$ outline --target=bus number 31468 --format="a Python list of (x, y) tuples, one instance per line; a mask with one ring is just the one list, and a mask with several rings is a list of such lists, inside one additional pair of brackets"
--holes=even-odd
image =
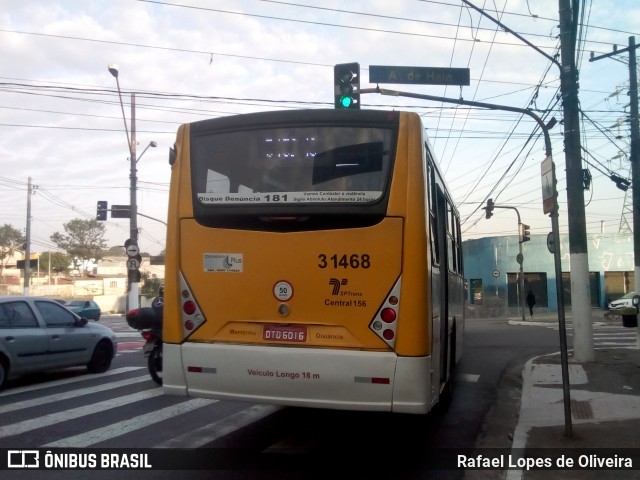
[(356, 269), (361, 268), (366, 269), (370, 268), (371, 264), (370, 254), (344, 254), (342, 255), (334, 254), (329, 257), (327, 254), (319, 254), (318, 257), (319, 261), (318, 266), (320, 268), (328, 268), (330, 267), (335, 269), (342, 268), (351, 268)]

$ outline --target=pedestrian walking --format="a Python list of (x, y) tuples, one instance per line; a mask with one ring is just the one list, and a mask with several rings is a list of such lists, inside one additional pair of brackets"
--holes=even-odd
[(528, 292), (526, 299), (526, 302), (529, 308), (531, 318), (532, 316), (533, 318), (533, 306), (535, 305), (536, 301), (535, 296), (531, 288)]

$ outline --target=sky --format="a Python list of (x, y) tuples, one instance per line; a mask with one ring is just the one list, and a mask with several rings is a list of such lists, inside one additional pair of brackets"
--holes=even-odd
[[(259, 111), (306, 108), (333, 108), (333, 66), (340, 63), (360, 62), (362, 88), (376, 87), (369, 82), (369, 65), (470, 68), (470, 86), (379, 85), (387, 89), (529, 109), (545, 120), (562, 120), (558, 67), (550, 61), (559, 51), (558, 0), (474, 0), (470, 2), (520, 35), (527, 43), (504, 30), (460, 0), (280, 1), (252, 0), (176, 0), (172, 2), (140, 0), (0, 0), (0, 221), (25, 232), (29, 177), (34, 189), (31, 198), (31, 252), (57, 250), (49, 237), (74, 218), (95, 219), (97, 201), (107, 201), (109, 205), (129, 205), (130, 158), (126, 130), (133, 129), (131, 101), (135, 94), (135, 122), (137, 149), (138, 202), (141, 251), (156, 255), (164, 249), (170, 169), (167, 158), (180, 124), (211, 118)], [(362, 108), (418, 111), (461, 216), (463, 239), (517, 234), (517, 220), (512, 209), (496, 210), (488, 221), (482, 209), (489, 197), (498, 205), (516, 207), (533, 235), (549, 233), (552, 221), (543, 211), (540, 167), (545, 156), (543, 139), (533, 120), (526, 115), (423, 100), (367, 94), (361, 97)], [(593, 177), (585, 196), (587, 233), (617, 234), (630, 214), (631, 202), (609, 177), (613, 174), (630, 179), (628, 104), (629, 79), (628, 54), (590, 62), (590, 51), (599, 55), (627, 47), (631, 35), (640, 43), (640, 4), (635, 0), (594, 0), (581, 2), (578, 62), (579, 69), (583, 166)], [(567, 233), (568, 221), (562, 123), (550, 131), (558, 181), (561, 234)], [(129, 220), (109, 218), (105, 225), (108, 246), (122, 245), (129, 236)], [(108, 64), (118, 64), (122, 108), (115, 78), (109, 73)]]

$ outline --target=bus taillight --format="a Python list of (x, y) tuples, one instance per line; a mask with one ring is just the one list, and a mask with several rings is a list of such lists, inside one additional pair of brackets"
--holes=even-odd
[(375, 316), (369, 325), (370, 329), (390, 347), (393, 348), (395, 344), (396, 332), (398, 320), (399, 297), (400, 293), (401, 279), (399, 278), (391, 290)]
[(386, 323), (391, 323), (395, 321), (397, 317), (396, 311), (394, 309), (390, 308), (385, 308), (381, 311), (381, 315), (382, 320)]
[(206, 320), (201, 311), (183, 275), (180, 273), (180, 292), (182, 311), (182, 323), (183, 333), (185, 338), (192, 334), (195, 330), (203, 324)]
[(184, 313), (188, 315), (192, 315), (196, 312), (197, 308), (197, 307), (194, 301), (188, 300), (189, 301), (185, 301), (183, 305), (183, 309)]

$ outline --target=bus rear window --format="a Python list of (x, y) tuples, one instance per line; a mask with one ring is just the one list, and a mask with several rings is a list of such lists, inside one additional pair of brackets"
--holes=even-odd
[(202, 207), (214, 207), (286, 205), (363, 205), (376, 203), (384, 196), (388, 183), (394, 132), (392, 128), (348, 126), (294, 126), (290, 127), (264, 128), (201, 134), (192, 137), (192, 170), (195, 199)]

